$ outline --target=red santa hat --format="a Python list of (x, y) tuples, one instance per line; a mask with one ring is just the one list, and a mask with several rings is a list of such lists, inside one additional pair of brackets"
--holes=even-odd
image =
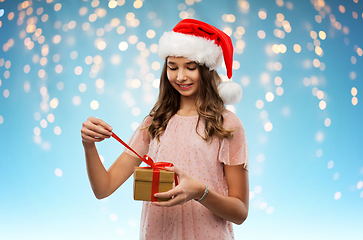
[(222, 64), (223, 58), (227, 71), (227, 76), (230, 80), (221, 83), (218, 87), (219, 94), (225, 104), (234, 104), (239, 102), (242, 97), (242, 89), (240, 85), (231, 81), (232, 74), (233, 54), (233, 45), (230, 37), (222, 31), (213, 26), (198, 20), (190, 19), (184, 19), (175, 26), (171, 32), (165, 32), (159, 41), (158, 56), (164, 60), (169, 56), (180, 57), (185, 57), (200, 64), (203, 64), (211, 70), (215, 70)]

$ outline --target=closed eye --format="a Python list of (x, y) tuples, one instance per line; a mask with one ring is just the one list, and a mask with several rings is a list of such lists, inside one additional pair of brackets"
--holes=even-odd
[(173, 71), (178, 69), (175, 67), (168, 66), (169, 69)]

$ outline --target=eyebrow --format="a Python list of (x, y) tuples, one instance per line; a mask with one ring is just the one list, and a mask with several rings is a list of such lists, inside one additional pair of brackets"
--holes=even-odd
[[(198, 64), (196, 62), (192, 61), (188, 62), (187, 61), (186, 65), (194, 64)], [(168, 60), (167, 64), (177, 64), (175, 62), (169, 61)]]

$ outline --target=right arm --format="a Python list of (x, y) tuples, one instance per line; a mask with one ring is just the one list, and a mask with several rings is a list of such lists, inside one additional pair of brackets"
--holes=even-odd
[(90, 183), (96, 198), (101, 199), (110, 195), (130, 177), (134, 171), (134, 167), (141, 165), (141, 160), (124, 152), (115, 161), (108, 170), (105, 169), (101, 161), (94, 143), (102, 141), (106, 138), (110, 138), (112, 132), (112, 127), (98, 118), (90, 117), (83, 123), (81, 131), (82, 141), (84, 148), (86, 161), (87, 171)]

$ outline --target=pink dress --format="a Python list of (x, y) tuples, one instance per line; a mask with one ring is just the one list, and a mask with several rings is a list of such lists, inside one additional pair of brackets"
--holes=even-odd
[[(150, 139), (146, 129), (142, 130), (143, 127), (150, 125), (152, 119), (148, 116), (131, 137), (129, 141), (130, 146), (141, 155), (147, 154), (156, 162), (171, 162), (177, 167), (181, 169), (192, 177), (208, 185), (210, 189), (224, 195), (228, 195), (228, 189), (223, 169), (223, 164), (232, 165), (243, 165), (247, 170), (248, 166), (248, 150), (246, 138), (243, 126), (239, 118), (232, 112), (226, 111), (224, 115), (224, 129), (235, 130), (232, 138), (222, 140), (215, 138), (209, 143), (202, 139), (196, 132), (196, 127), (198, 116), (184, 117), (175, 114), (170, 120), (165, 131), (161, 137), (159, 142), (155, 139)], [(172, 207), (159, 207), (151, 205), (150, 202), (144, 202), (142, 212), (140, 228), (140, 239), (176, 240), (185, 239), (191, 240), (198, 239), (234, 239), (232, 223), (215, 215), (201, 204), (193, 200), (184, 204)], [(198, 127), (198, 132), (204, 135), (204, 121), (200, 120)], [(127, 153), (134, 156), (132, 152), (126, 150)]]

